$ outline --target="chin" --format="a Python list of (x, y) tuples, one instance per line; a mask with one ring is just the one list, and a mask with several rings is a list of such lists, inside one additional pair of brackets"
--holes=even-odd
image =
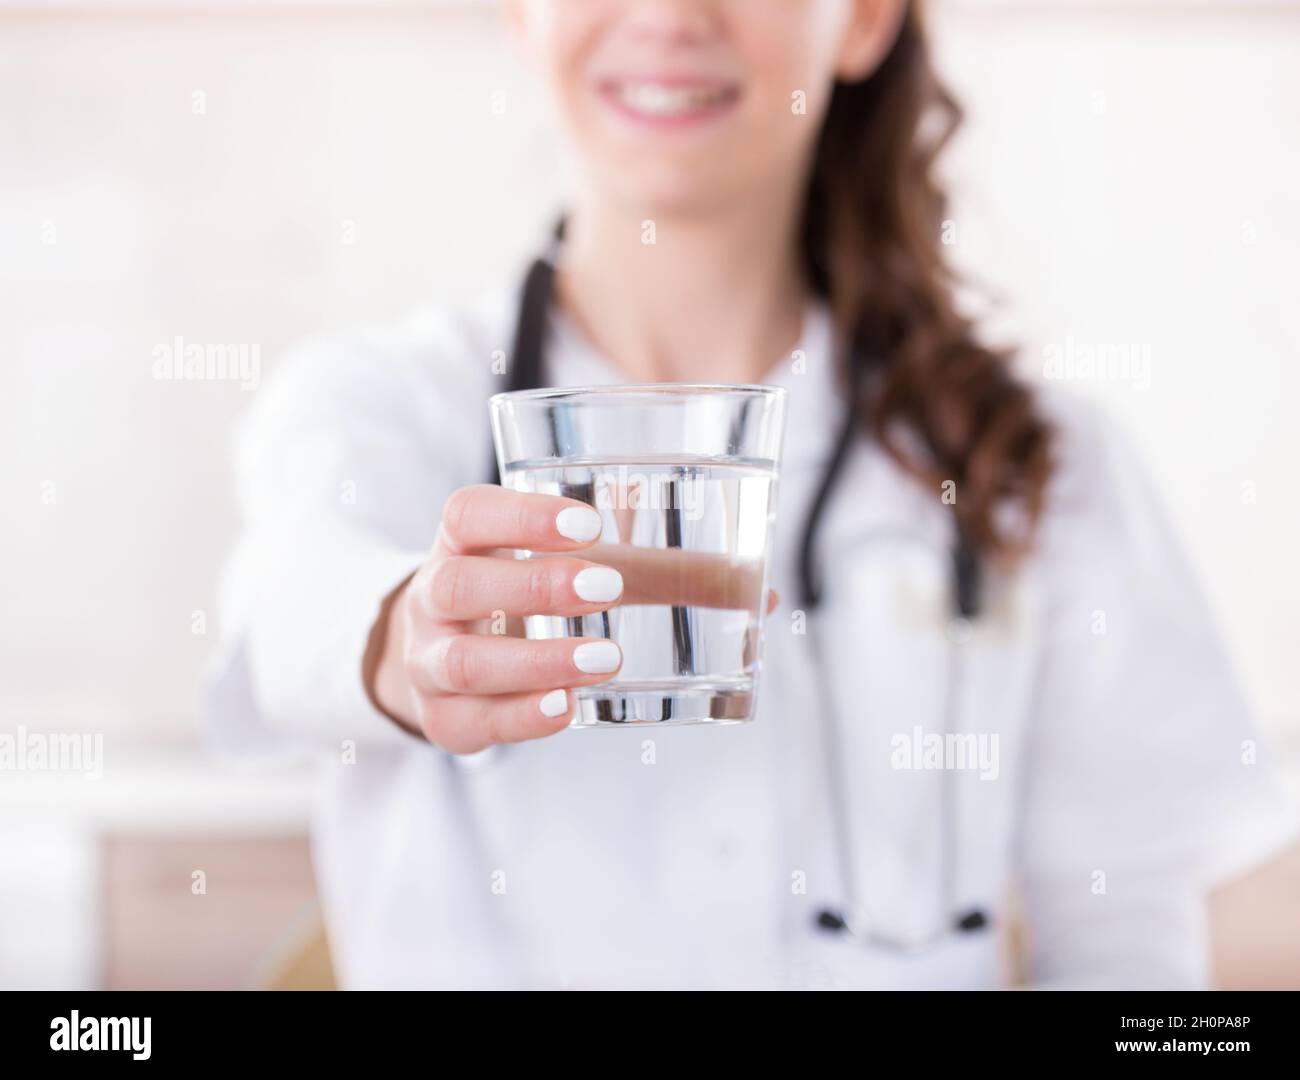
[(680, 167), (656, 168), (651, 163), (635, 169), (636, 176), (630, 177), (626, 159), (607, 175), (616, 190), (618, 202), (633, 209), (642, 221), (707, 215), (734, 203), (744, 190), (744, 185), (729, 185), (715, 177), (701, 176), (701, 169), (685, 169)]

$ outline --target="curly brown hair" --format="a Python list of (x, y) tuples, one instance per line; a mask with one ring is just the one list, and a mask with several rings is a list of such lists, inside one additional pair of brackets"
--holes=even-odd
[[(941, 237), (947, 199), (934, 174), (936, 159), (962, 121), (962, 109), (934, 73), (917, 4), (910, 3), (892, 50), (869, 79), (836, 85), (817, 146), (802, 227), (803, 254), (812, 286), (828, 301), (840, 339), (853, 345), (845, 389), (860, 421), (900, 465), (926, 483), (956, 482), (956, 518), (965, 542), (979, 554), (1012, 557), (1024, 552), (1043, 506), (1045, 489), (1052, 470), (1050, 426), (1038, 411), (1031, 389), (1012, 374), (1007, 355), (979, 343), (973, 323), (957, 311), (954, 274), (943, 258)], [(924, 449), (920, 453), (902, 431), (920, 435)], [(1021, 512), (1002, 514), (1008, 504)]]

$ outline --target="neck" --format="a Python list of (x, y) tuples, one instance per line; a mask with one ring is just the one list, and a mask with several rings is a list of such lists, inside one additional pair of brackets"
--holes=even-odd
[(799, 256), (797, 199), (763, 200), (748, 199), (733, 209), (704, 216), (659, 215), (652, 228), (633, 210), (598, 201), (584, 202), (569, 219), (559, 277), (559, 298), (566, 311), (597, 348), (634, 382), (757, 382), (799, 342), (808, 293)]

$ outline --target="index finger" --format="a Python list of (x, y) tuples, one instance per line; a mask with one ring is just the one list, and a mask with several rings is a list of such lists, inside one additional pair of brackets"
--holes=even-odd
[(594, 508), (578, 500), (552, 495), (515, 492), (494, 485), (484, 484), (460, 488), (451, 495), (444, 507), (436, 548), (447, 554), (462, 554), (501, 548), (551, 552), (568, 552), (585, 548), (598, 539), (603, 529), (602, 518)]
[(763, 563), (758, 560), (733, 558), (722, 554), (673, 548), (650, 548), (621, 544), (598, 544), (584, 553), (586, 559), (617, 569), (625, 581), (621, 603), (628, 605), (644, 604), (732, 609), (758, 609), (763, 579)]

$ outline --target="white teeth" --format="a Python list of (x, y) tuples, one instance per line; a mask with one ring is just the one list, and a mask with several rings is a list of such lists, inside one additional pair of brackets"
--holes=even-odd
[(683, 115), (712, 107), (726, 100), (727, 94), (726, 88), (671, 87), (653, 83), (626, 83), (619, 85), (617, 92), (621, 102), (625, 107), (648, 115), (669, 117)]

